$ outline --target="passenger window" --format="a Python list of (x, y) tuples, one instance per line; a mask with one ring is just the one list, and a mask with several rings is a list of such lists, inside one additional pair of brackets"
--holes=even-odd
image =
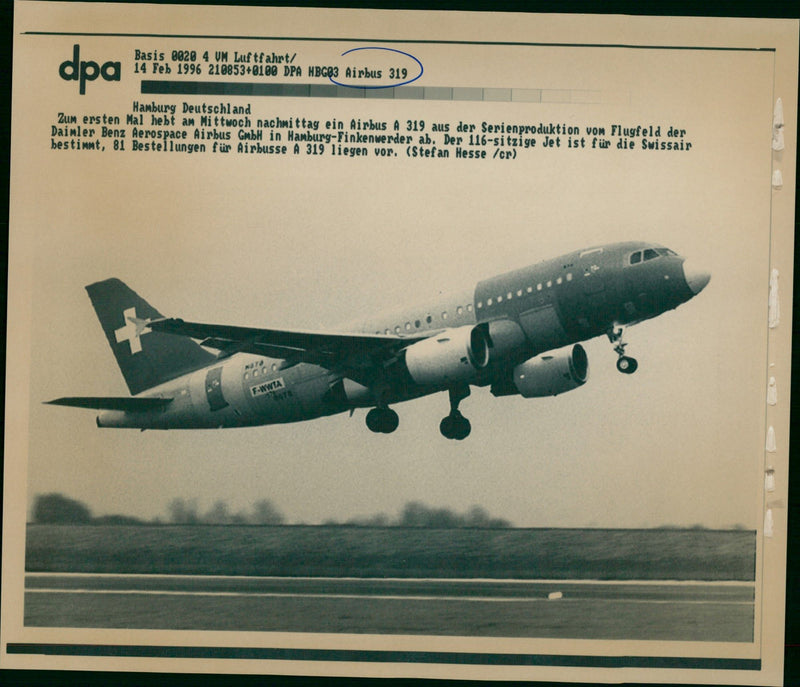
[(468, 312), (472, 312), (472, 306), (471, 304), (467, 304), (467, 310)]
[(537, 286), (537, 291), (541, 291), (542, 289), (542, 283), (538, 283)]
[(552, 280), (548, 280), (546, 284), (547, 288), (551, 288), (552, 284)]
[(556, 281), (557, 284), (561, 284), (563, 280), (562, 281), (562, 277), (559, 276)]
[(567, 281), (571, 281), (573, 277), (572, 273), (570, 272), (571, 273), (567, 273), (566, 277)]
[(488, 300), (487, 298), (487, 307), (492, 305), (493, 301), (490, 297)]
[(483, 302), (479, 301), (476, 306), (479, 309), (483, 308), (482, 307), (482, 303)]
[(445, 310), (443, 313), (442, 311), (442, 319), (445, 320), (448, 318), (448, 314)]
[(273, 372), (277, 370), (277, 364), (275, 363), (274, 362), (271, 366), (271, 368)]
[(497, 298), (497, 302), (499, 303), (503, 301), (503, 296), (498, 296)]
[(523, 293), (522, 289), (521, 289), (517, 291), (517, 296), (520, 297), (524, 294)]
[(654, 259), (658, 257), (658, 253), (653, 249), (646, 249), (644, 252), (644, 260), (646, 261)]
[(528, 286), (526, 290), (527, 290), (527, 293), (532, 293), (533, 289), (533, 287), (532, 286)]
[(395, 333), (398, 334), (400, 333), (400, 326), (398, 325), (396, 326), (395, 327)]
[(431, 315), (427, 315), (426, 320), (426, 321), (429, 325), (432, 321), (432, 317)]
[(509, 300), (512, 299), (513, 296), (512, 292), (508, 292), (507, 297)]
[(457, 314), (459, 315), (463, 314), (463, 308), (462, 306), (458, 306), (457, 309)]
[(410, 331), (411, 327), (411, 323), (410, 322), (406, 322), (405, 325), (405, 329), (408, 331)]
[(630, 264), (632, 265), (641, 262), (642, 256), (641, 250), (631, 255), (630, 260)]
[(420, 328), (421, 324), (420, 320), (416, 320), (415, 322), (415, 326), (416, 328)]

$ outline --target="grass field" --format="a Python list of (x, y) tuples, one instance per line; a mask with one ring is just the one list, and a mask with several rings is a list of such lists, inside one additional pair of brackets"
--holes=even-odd
[(756, 540), (754, 531), (737, 531), (660, 529), (648, 530), (564, 529), (440, 529), (309, 526), (208, 526), (188, 525), (150, 526), (32, 525), (27, 525), (26, 570), (32, 572), (138, 573), (273, 576), (390, 577), (653, 580), (754, 581)]

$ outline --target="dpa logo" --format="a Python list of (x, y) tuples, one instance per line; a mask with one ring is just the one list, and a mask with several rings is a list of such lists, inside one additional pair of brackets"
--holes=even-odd
[(80, 61), (80, 46), (75, 44), (73, 50), (73, 59), (62, 62), (59, 68), (59, 74), (63, 80), (79, 80), (79, 94), (85, 94), (87, 81), (94, 81), (100, 76), (106, 81), (120, 81), (121, 63), (117, 61), (107, 61), (102, 66), (94, 61)]

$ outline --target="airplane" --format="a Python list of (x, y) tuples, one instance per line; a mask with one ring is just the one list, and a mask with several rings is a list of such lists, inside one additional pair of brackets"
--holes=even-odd
[(667, 247), (647, 242), (621, 242), (580, 250), (478, 282), (474, 287), (424, 304), (350, 325), (340, 333), (284, 330), (188, 322), (162, 315), (125, 284), (114, 277), (85, 287), (129, 390), (131, 397), (62, 397), (46, 403), (99, 410), (96, 426), (148, 429), (180, 429), (242, 427), (302, 421), (367, 407), (366, 424), (372, 432), (389, 434), (398, 428), (399, 416), (389, 405), (447, 390), (450, 409), (439, 425), (443, 437), (463, 441), (471, 432), (471, 422), (460, 413), (458, 404), (470, 394), (470, 386), (489, 387), (495, 397), (514, 395), (530, 398), (554, 396), (581, 387), (588, 379), (588, 357), (580, 342), (606, 335), (617, 355), (616, 369), (625, 374), (635, 373), (639, 363), (626, 354), (625, 329), (676, 308), (703, 291), (711, 275)]

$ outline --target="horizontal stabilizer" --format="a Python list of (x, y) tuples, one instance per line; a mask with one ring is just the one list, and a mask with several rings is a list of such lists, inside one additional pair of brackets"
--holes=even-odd
[(173, 400), (169, 398), (103, 397), (64, 397), (46, 402), (50, 404), (99, 410), (114, 410), (132, 412), (146, 412), (160, 409), (167, 406)]

